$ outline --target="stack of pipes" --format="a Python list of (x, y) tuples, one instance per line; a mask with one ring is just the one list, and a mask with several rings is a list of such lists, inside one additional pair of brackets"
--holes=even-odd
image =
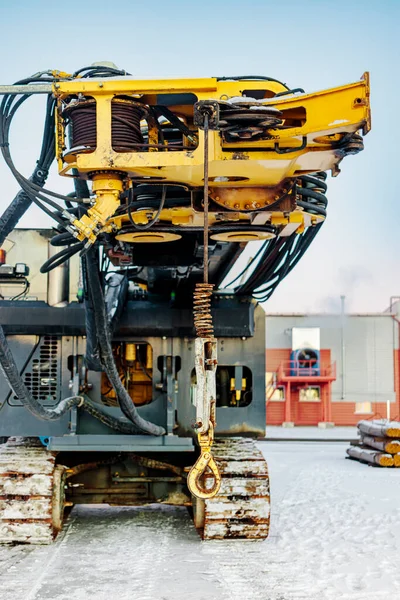
[(383, 467), (400, 467), (400, 422), (383, 420), (371, 420), (373, 421), (362, 420), (357, 424), (359, 441), (353, 443), (351, 447), (346, 450), (348, 457), (365, 463)]

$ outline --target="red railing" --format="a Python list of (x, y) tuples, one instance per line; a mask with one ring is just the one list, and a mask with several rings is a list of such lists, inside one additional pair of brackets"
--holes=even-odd
[(322, 377), (334, 380), (336, 379), (336, 363), (325, 364), (323, 363), (319, 365), (318, 373), (316, 373), (315, 360), (305, 361), (286, 360), (280, 363), (277, 373), (277, 380), (280, 381), (285, 378), (290, 377)]

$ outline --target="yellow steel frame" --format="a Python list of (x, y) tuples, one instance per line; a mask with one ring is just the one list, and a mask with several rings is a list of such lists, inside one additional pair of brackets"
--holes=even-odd
[[(224, 143), (218, 132), (211, 132), (209, 139), (209, 175), (211, 180), (216, 177), (243, 177), (243, 181), (237, 181), (234, 187), (261, 186), (275, 186), (285, 178), (307, 171), (334, 169), (338, 161), (336, 153), (327, 142), (318, 140), (324, 136), (333, 136), (362, 129), (366, 134), (370, 129), (369, 76), (365, 73), (360, 81), (335, 88), (310, 94), (267, 99), (263, 103), (284, 110), (302, 107), (306, 110), (306, 122), (300, 127), (284, 129), (271, 129), (272, 140), (229, 144)], [(197, 148), (189, 151), (161, 152), (115, 152), (111, 145), (111, 102), (115, 95), (129, 95), (139, 98), (146, 103), (155, 102), (157, 93), (169, 94), (194, 93), (199, 100), (212, 99), (225, 99), (241, 95), (241, 91), (264, 88), (276, 92), (284, 91), (283, 86), (275, 82), (245, 81), (219, 81), (212, 79), (137, 81), (125, 77), (117, 80), (82, 80), (65, 81), (55, 84), (54, 91), (60, 102), (71, 94), (82, 94), (95, 98), (97, 106), (97, 149), (93, 152), (74, 155), (68, 159), (63, 159), (64, 133), (64, 124), (59, 114), (57, 120), (57, 155), (60, 174), (67, 175), (74, 167), (82, 174), (100, 170), (123, 171), (130, 177), (161, 177), (167, 181), (178, 181), (191, 186), (203, 186), (204, 133), (200, 130)], [(279, 154), (273, 150), (276, 142), (281, 147), (294, 149), (289, 154)], [(305, 136), (308, 145), (302, 150), (296, 150)], [(226, 186), (226, 183), (211, 182), (213, 187)]]
[[(214, 78), (152, 81), (148, 80), (134, 81), (129, 76), (116, 79), (78, 79), (70, 81), (60, 81), (54, 84), (53, 91), (58, 101), (56, 120), (56, 153), (60, 175), (70, 175), (73, 168), (83, 177), (91, 175), (97, 200), (82, 219), (73, 221), (78, 239), (93, 243), (101, 229), (120, 228), (126, 217), (111, 219), (119, 203), (119, 194), (123, 187), (121, 172), (130, 178), (154, 178), (199, 188), (203, 186), (204, 162), (204, 131), (197, 131), (198, 145), (190, 150), (167, 152), (152, 148), (152, 152), (115, 152), (111, 140), (111, 104), (114, 96), (127, 95), (148, 104), (156, 104), (158, 94), (172, 94), (193, 93), (198, 100), (222, 100), (242, 96), (244, 90), (268, 90), (270, 97), (287, 89), (282, 84), (268, 81), (219, 81)], [(218, 194), (217, 188), (249, 188), (250, 195), (258, 188), (276, 187), (287, 178), (310, 172), (330, 170), (335, 173), (341, 157), (331, 145), (344, 134), (363, 130), (364, 135), (370, 130), (369, 75), (365, 72), (360, 81), (310, 94), (265, 98), (261, 103), (286, 111), (303, 115), (294, 127), (270, 129), (271, 140), (226, 143), (218, 131), (209, 132), (209, 175), (211, 196)], [(96, 105), (97, 145), (93, 153), (77, 152), (65, 154), (65, 125), (62, 115), (63, 101), (70, 95), (80, 95), (95, 98)], [(323, 218), (297, 210), (290, 215), (279, 212), (271, 213), (272, 220), (284, 227), (280, 235), (288, 235), (295, 230), (301, 232), (307, 224), (314, 224)], [(160, 218), (183, 226), (203, 222), (203, 216), (190, 209), (162, 210)], [(190, 116), (192, 105), (170, 107), (177, 112)], [(147, 216), (141, 213), (132, 216), (137, 223), (147, 222)], [(250, 215), (237, 212), (237, 220), (248, 220)], [(284, 149), (290, 152), (281, 153), (276, 150)], [(148, 132), (153, 142), (153, 132)]]

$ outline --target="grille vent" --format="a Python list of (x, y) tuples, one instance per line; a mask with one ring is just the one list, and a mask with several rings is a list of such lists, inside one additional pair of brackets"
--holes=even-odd
[(55, 336), (44, 336), (40, 346), (39, 357), (32, 360), (30, 367), (30, 371), (25, 373), (24, 379), (24, 383), (35, 399), (45, 404), (54, 404), (57, 400), (57, 392), (59, 377), (59, 339)]

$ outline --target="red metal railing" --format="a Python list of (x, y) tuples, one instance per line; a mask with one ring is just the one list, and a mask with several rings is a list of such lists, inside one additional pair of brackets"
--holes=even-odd
[(328, 364), (320, 364), (317, 375), (315, 367), (316, 360), (304, 361), (285, 360), (280, 363), (277, 373), (277, 380), (279, 381), (288, 377), (323, 377), (335, 380), (336, 378), (336, 364), (335, 362)]

